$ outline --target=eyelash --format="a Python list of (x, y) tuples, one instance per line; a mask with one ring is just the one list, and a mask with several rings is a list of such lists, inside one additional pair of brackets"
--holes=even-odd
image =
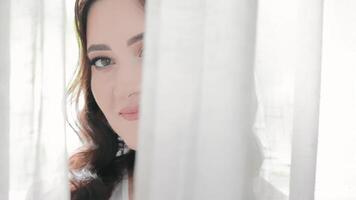
[[(96, 57), (91, 60), (90, 61), (90, 66), (93, 66), (97, 68), (104, 68), (109, 65), (115, 64), (110, 57), (101, 56), (97, 56), (99, 57)], [(105, 66), (100, 66), (100, 67), (95, 65), (95, 63), (99, 60), (101, 59), (108, 59), (110, 60), (110, 64), (109, 64)]]
[[(99, 57), (95, 57), (89, 61), (90, 66), (95, 66), (97, 68), (104, 68), (109, 65), (115, 64), (110, 57), (102, 56), (97, 56)], [(110, 59), (110, 64), (107, 65), (103, 67), (99, 67), (94, 64), (99, 60), (102, 59)], [(143, 54), (144, 48), (141, 48), (138, 53), (138, 57), (142, 58), (143, 56)]]

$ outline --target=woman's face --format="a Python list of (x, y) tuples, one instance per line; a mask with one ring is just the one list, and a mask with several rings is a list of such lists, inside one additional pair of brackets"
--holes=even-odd
[[(144, 9), (138, 1), (134, 0), (101, 0), (95, 2), (91, 7), (88, 15), (87, 30), (87, 43), (88, 57), (91, 62), (91, 90), (98, 105), (103, 112), (110, 125), (113, 129), (125, 142), (131, 149), (136, 149), (137, 145), (138, 123), (138, 108), (140, 94), (141, 72), (143, 43), (144, 21)], [(137, 110), (137, 114), (127, 114)]]

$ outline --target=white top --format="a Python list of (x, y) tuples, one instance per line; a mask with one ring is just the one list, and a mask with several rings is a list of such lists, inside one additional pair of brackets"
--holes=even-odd
[(128, 176), (129, 175), (125, 174), (122, 181), (116, 185), (109, 200), (129, 200), (129, 195), (128, 180)]

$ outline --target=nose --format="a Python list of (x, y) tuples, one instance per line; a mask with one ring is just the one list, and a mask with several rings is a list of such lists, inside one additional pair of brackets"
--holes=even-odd
[(129, 94), (128, 97), (130, 97), (132, 95), (138, 95), (139, 92), (133, 92)]
[(116, 68), (115, 73), (113, 77), (114, 80), (113, 91), (112, 91), (116, 102), (122, 102), (123, 105), (132, 104), (134, 104), (138, 102), (140, 88), (141, 78), (141, 71), (139, 66), (134, 66), (130, 65), (126, 64), (128, 65), (122, 65)]

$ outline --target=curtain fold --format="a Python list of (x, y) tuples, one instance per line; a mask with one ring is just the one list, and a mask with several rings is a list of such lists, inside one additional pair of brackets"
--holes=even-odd
[[(142, 107), (139, 148), (137, 164), (137, 199), (245, 199), (314, 199), (314, 184), (317, 142), (321, 47), (322, 1), (263, 1), (230, 1), (152, 0), (147, 3), (146, 24), (146, 56), (144, 62)], [(284, 130), (273, 129), (273, 119), (277, 116), (281, 119)], [(276, 35), (276, 28), (283, 32)]]
[(253, 134), (252, 126), (254, 122), (256, 107), (256, 100), (254, 86), (254, 57), (257, 1), (249, 1), (182, 1), (157, 0), (148, 2), (146, 18), (146, 46), (147, 52), (144, 63), (143, 94), (141, 101), (143, 107), (140, 124), (140, 140), (137, 165), (137, 199), (236, 199), (254, 199), (253, 184), (258, 172), (261, 162), (260, 147)]
[(297, 200), (301, 199), (310, 200), (314, 199), (317, 153), (319, 122), (320, 88), (321, 74), (321, 57), (323, 13), (323, 0), (303, 0), (298, 2), (297, 28), (296, 41), (298, 41), (296, 48), (296, 59), (293, 61), (296, 66), (295, 80), (294, 109), (294, 122), (292, 142), (292, 155), (291, 168), (290, 191), (290, 200)]
[(10, 32), (6, 30), (10, 30), (10, 0), (2, 0), (0, 3), (0, 21), (1, 29), (6, 31), (0, 31), (0, 59), (1, 63), (0, 72), (0, 126), (1, 130), (0, 137), (0, 158), (1, 162), (0, 173), (0, 199), (8, 200), (9, 190), (9, 163), (10, 159), (9, 142), (9, 112), (10, 104), (9, 100), (10, 74)]
[(11, 155), (10, 162), (10, 199), (31, 199), (35, 200), (54, 199), (69, 199), (69, 188), (67, 176), (67, 156), (65, 147), (65, 124), (64, 111), (65, 73), (64, 69), (65, 57), (64, 43), (65, 25), (65, 5), (63, 0), (45, 1), (34, 0), (26, 1), (11, 1), (11, 65), (10, 88), (10, 151)]

